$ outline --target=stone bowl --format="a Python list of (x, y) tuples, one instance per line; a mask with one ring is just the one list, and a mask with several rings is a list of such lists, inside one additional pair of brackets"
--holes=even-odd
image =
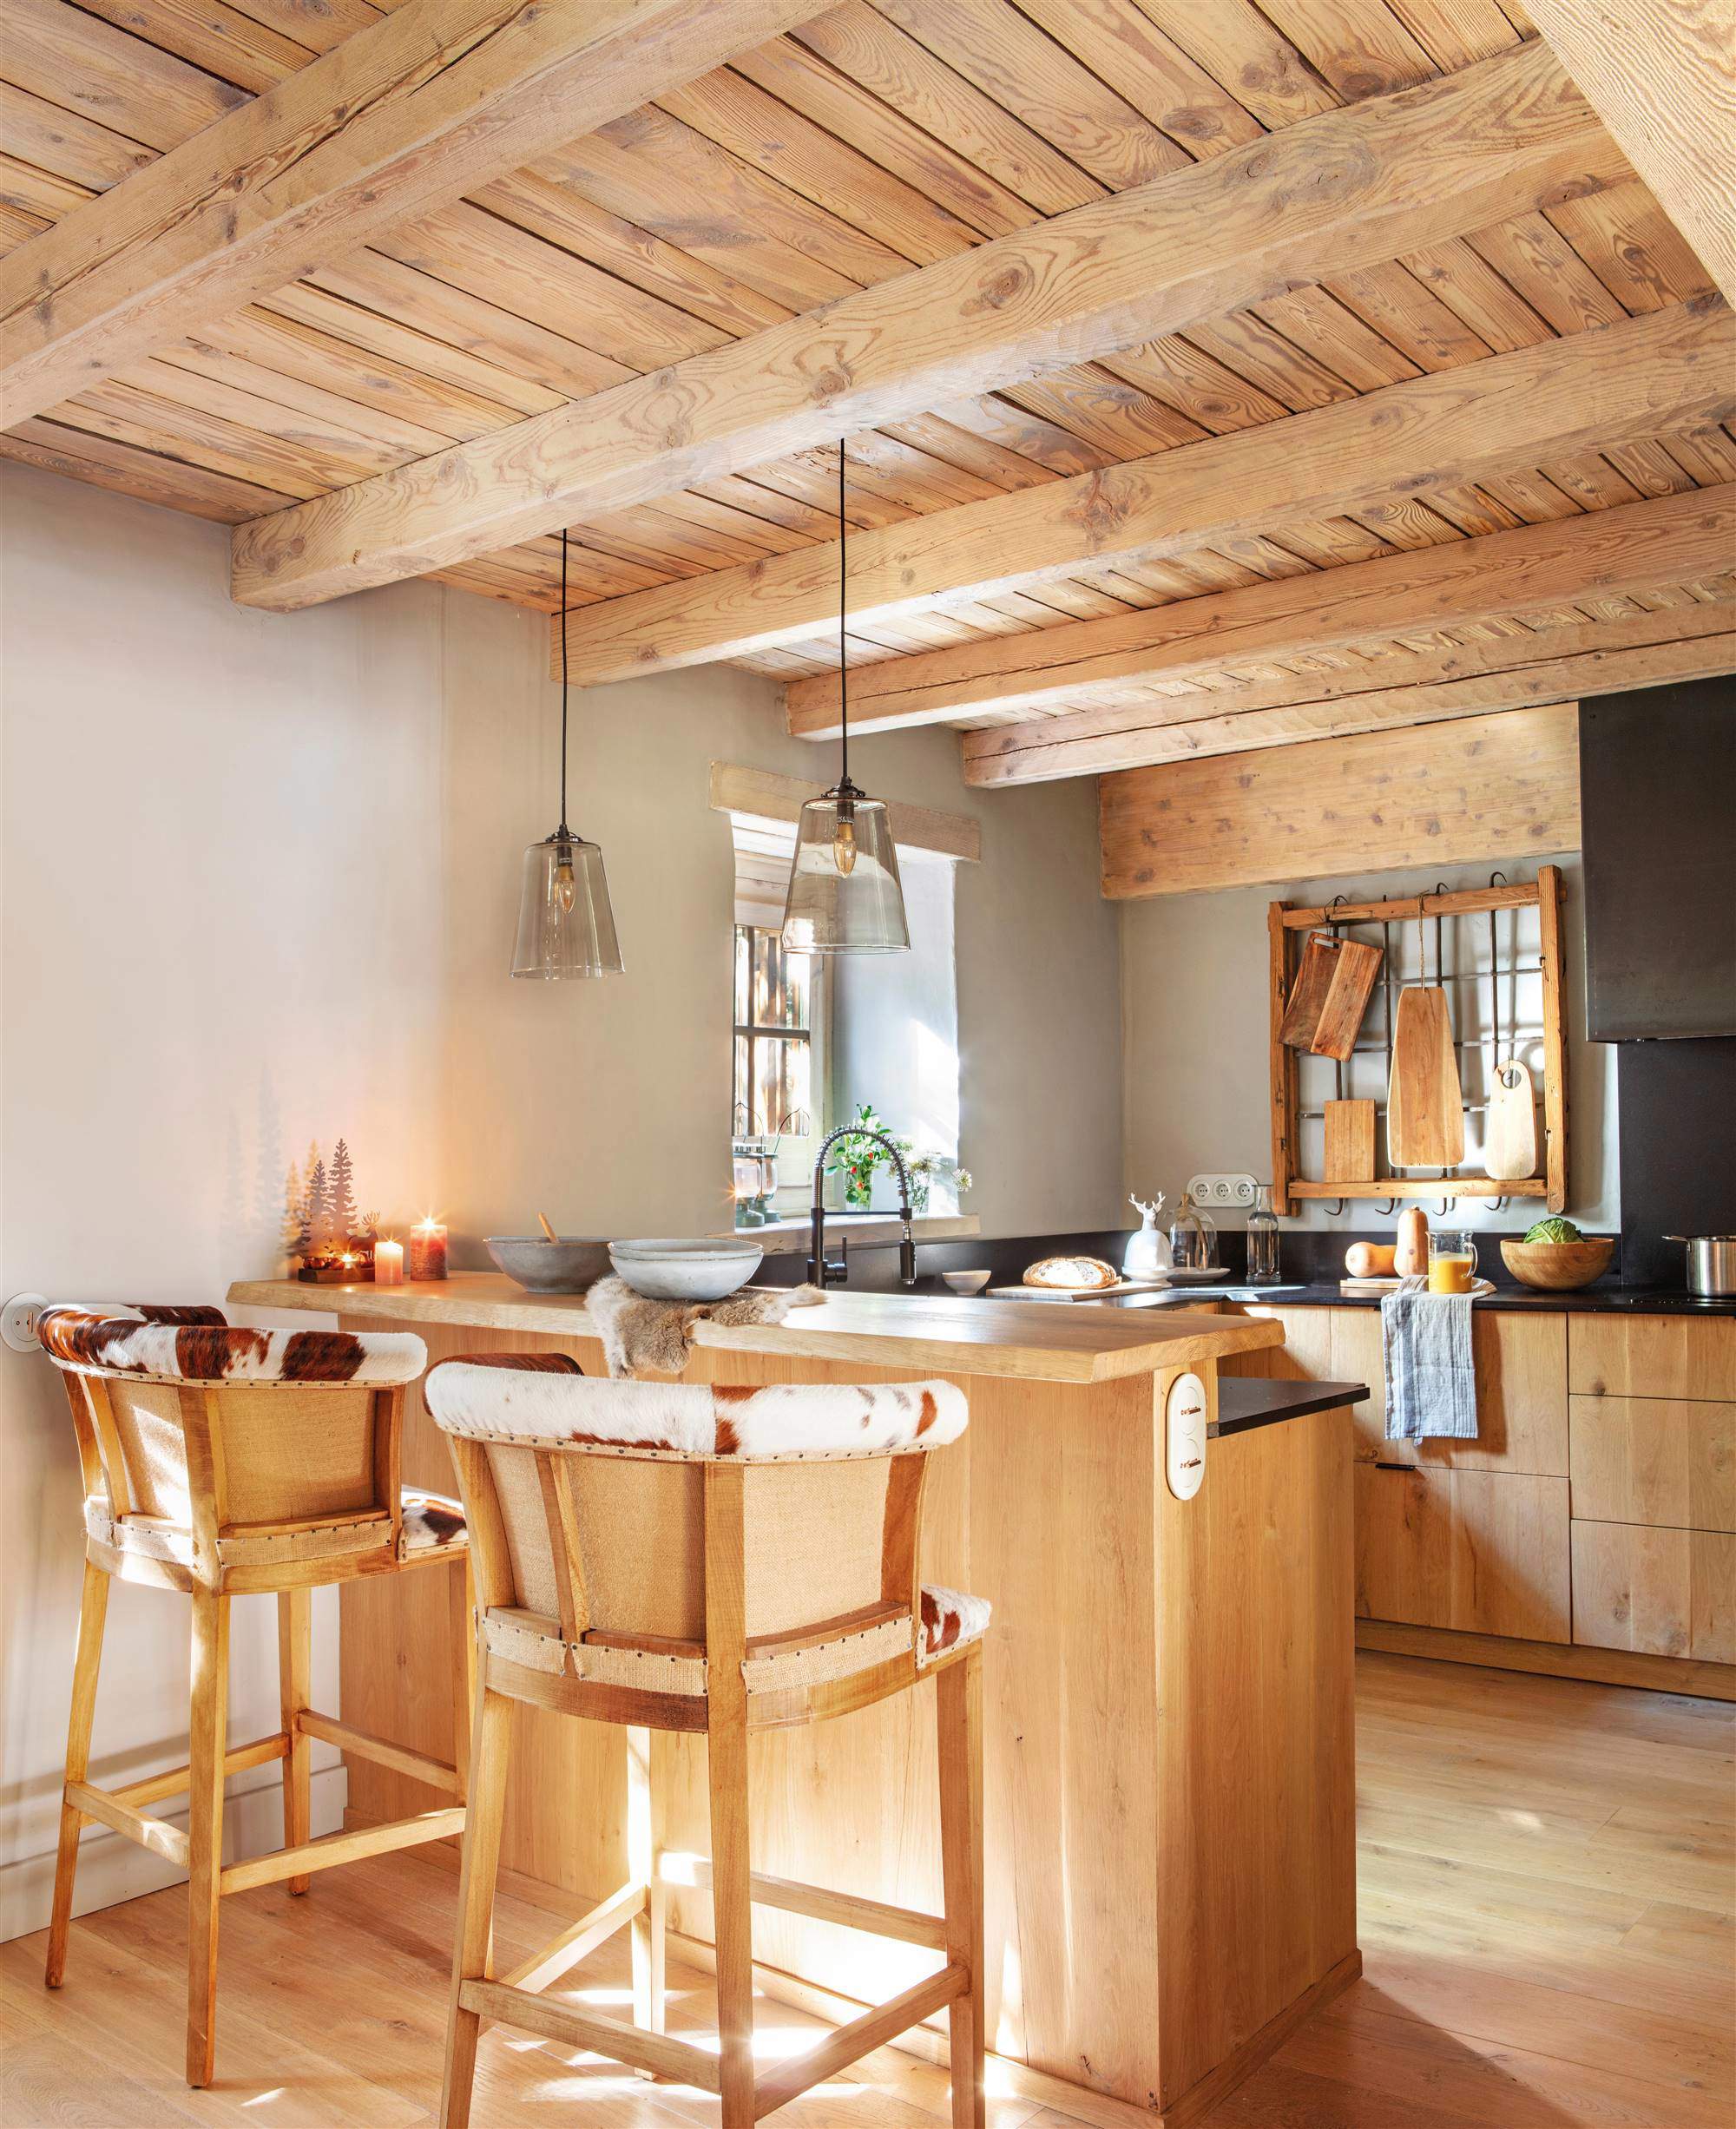
[(716, 1238), (658, 1238), (611, 1243), (608, 1252), (615, 1271), (632, 1290), (648, 1298), (677, 1302), (707, 1303), (723, 1299), (746, 1284), (759, 1269), (764, 1252), (759, 1243)]
[(1575, 1242), (1530, 1243), (1503, 1237), (1500, 1246), (1506, 1269), (1522, 1284), (1542, 1291), (1573, 1291), (1590, 1285), (1607, 1270), (1615, 1249), (1614, 1237), (1586, 1237)]
[(968, 1297), (980, 1294), (989, 1283), (993, 1272), (987, 1270), (963, 1270), (943, 1272), (941, 1276), (944, 1283), (953, 1293)]
[(500, 1271), (528, 1291), (542, 1293), (581, 1293), (606, 1274), (609, 1268), (608, 1244), (601, 1239), (562, 1237), (553, 1241), (541, 1236), (499, 1236), (484, 1238), (490, 1258)]

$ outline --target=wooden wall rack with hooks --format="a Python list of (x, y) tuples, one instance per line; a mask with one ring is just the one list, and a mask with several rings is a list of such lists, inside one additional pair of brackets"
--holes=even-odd
[[(1534, 882), (1504, 883), (1465, 890), (1424, 892), (1378, 901), (1304, 906), (1276, 902), (1268, 906), (1272, 1208), (1286, 1215), (1305, 1201), (1536, 1199), (1553, 1214), (1564, 1211), (1567, 1201), (1567, 1095), (1561, 927), (1561, 869), (1544, 864)], [(1542, 1173), (1523, 1179), (1497, 1179), (1459, 1169), (1436, 1175), (1382, 1173), (1364, 1182), (1325, 1182), (1302, 1174), (1299, 1054), (1280, 1041), (1279, 1031), (1302, 939), (1311, 929), (1371, 927), (1389, 950), (1391, 927), (1406, 922), (1463, 920), (1535, 907), (1538, 913), (1539, 949), (1536, 964), (1497, 963), (1488, 972), (1493, 984), (1533, 970), (1541, 976), (1542, 1079)], [(1480, 980), (1483, 971), (1463, 976), (1456, 958), (1450, 980)], [(1386, 989), (1384, 1010), (1390, 1016), (1391, 993)]]

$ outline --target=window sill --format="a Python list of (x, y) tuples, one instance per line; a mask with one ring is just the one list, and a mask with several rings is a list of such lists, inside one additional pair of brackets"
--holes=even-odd
[[(828, 1237), (845, 1236), (855, 1245), (896, 1244), (901, 1238), (901, 1225), (897, 1214), (839, 1212), (827, 1210), (826, 1223)], [(762, 1226), (720, 1231), (732, 1238), (750, 1239), (760, 1243), (766, 1254), (784, 1254), (806, 1251), (810, 1239), (810, 1223), (806, 1215), (779, 1219)], [(914, 1235), (918, 1243), (974, 1238), (981, 1232), (979, 1218), (973, 1214), (916, 1216), (911, 1223)]]

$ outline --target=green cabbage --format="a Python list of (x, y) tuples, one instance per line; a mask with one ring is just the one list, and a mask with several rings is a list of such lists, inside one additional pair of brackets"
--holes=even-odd
[(1522, 1238), (1526, 1244), (1550, 1243), (1558, 1244), (1577, 1242), (1583, 1239), (1581, 1232), (1573, 1222), (1563, 1218), (1552, 1217), (1535, 1224)]

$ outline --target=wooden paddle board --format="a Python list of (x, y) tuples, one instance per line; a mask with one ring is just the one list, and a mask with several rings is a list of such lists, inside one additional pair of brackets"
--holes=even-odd
[(1527, 1179), (1536, 1173), (1538, 1157), (1534, 1084), (1529, 1068), (1510, 1056), (1497, 1068), (1489, 1086), (1484, 1129), (1487, 1174), (1494, 1179)]
[(1399, 994), (1394, 1028), (1387, 1115), (1388, 1150), (1391, 1163), (1398, 1167), (1451, 1167), (1464, 1157), (1464, 1127), (1460, 1081), (1446, 991), (1438, 986), (1410, 987)]
[(1324, 1146), (1323, 1179), (1329, 1183), (1358, 1183), (1373, 1181), (1376, 1175), (1376, 1104), (1371, 1100), (1328, 1100), (1324, 1105)]

